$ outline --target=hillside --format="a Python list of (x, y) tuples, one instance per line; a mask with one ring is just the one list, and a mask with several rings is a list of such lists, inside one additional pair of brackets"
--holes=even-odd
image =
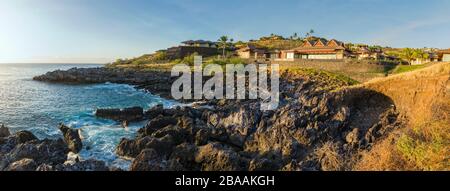
[(362, 87), (375, 90), (384, 94), (393, 100), (397, 108), (408, 121), (405, 128), (393, 132), (388, 138), (374, 146), (371, 152), (366, 152), (358, 168), (364, 170), (450, 170), (449, 158), (450, 154), (450, 63), (440, 63), (423, 69), (379, 79), (373, 80), (362, 85)]

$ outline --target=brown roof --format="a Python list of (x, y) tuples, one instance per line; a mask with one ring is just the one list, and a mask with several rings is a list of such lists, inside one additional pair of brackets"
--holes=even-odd
[(318, 39), (314, 45), (315, 46), (322, 46), (320, 45), (327, 46), (328, 44), (328, 42), (322, 39)]
[(439, 50), (438, 53), (441, 54), (450, 54), (450, 49), (446, 49), (442, 50)]
[(322, 54), (335, 53), (338, 51), (345, 50), (344, 43), (341, 42), (334, 39), (327, 41), (323, 39), (318, 39), (317, 41), (313, 41), (307, 40), (302, 46), (289, 50), (282, 51), (285, 52), (308, 53), (309, 54)]
[(238, 51), (243, 52), (250, 51), (259, 52), (263, 52), (267, 51), (263, 48), (261, 48), (253, 44), (248, 44), (248, 45), (239, 49), (238, 50)]
[(215, 42), (203, 40), (190, 40), (182, 42), (184, 44), (190, 44), (188, 45), (193, 44), (211, 44), (209, 45), (213, 44), (217, 44)]
[(333, 39), (329, 41), (328, 41), (327, 45), (330, 46), (331, 43), (334, 43), (338, 46), (342, 46), (343, 48), (344, 44), (344, 43), (340, 41)]

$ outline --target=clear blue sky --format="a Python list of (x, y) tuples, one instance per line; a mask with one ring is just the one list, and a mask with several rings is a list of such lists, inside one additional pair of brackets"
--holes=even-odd
[(121, 58), (133, 57), (178, 44), (180, 41), (191, 39), (217, 40), (220, 35), (227, 35), (237, 40), (248, 40), (273, 33), (289, 36), (296, 32), (302, 35), (310, 29), (315, 29), (316, 35), (348, 42), (357, 42), (398, 47), (427, 47), (450, 48), (450, 0), (291, 0), (282, 1), (268, 0), (232, 0), (222, 1), (200, 0), (162, 0), (158, 1), (148, 0), (0, 0), (0, 63), (23, 62), (106, 62)]

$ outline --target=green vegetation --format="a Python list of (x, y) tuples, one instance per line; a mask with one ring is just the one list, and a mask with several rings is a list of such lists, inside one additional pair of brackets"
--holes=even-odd
[(172, 62), (172, 63), (179, 64), (186, 64), (190, 66), (193, 66), (194, 64), (194, 57), (199, 55), (197, 54), (199, 53), (194, 53), (192, 54), (187, 56), (182, 59), (177, 59), (173, 61)]
[(240, 41), (235, 43), (234, 46), (238, 48), (244, 47), (245, 46), (250, 43), (251, 44), (257, 47), (266, 49), (270, 50), (274, 50), (278, 49), (279, 50), (292, 49), (301, 46), (304, 42), (302, 38), (298, 37), (294, 38), (295, 34), (289, 38), (286, 38), (280, 35), (271, 34), (270, 36), (266, 36), (262, 37), (257, 40), (251, 40), (248, 42), (249, 43)]
[(292, 69), (287, 69), (283, 74), (298, 76), (305, 77), (317, 82), (327, 82), (322, 85), (324, 86), (317, 87), (318, 89), (330, 91), (353, 85), (359, 84), (359, 82), (345, 75), (340, 74), (322, 70), (310, 68), (290, 68)]
[(153, 64), (164, 63), (168, 61), (167, 56), (165, 51), (158, 51), (153, 54), (146, 54), (142, 56), (136, 58), (128, 59), (118, 59), (114, 62), (107, 65), (107, 67), (122, 66), (126, 65), (133, 66), (142, 66), (148, 64)]
[(425, 60), (429, 58), (430, 58), (430, 54), (426, 52), (422, 49), (406, 48), (402, 48), (404, 49), (390, 49), (385, 51), (385, 52), (388, 56), (392, 56), (400, 58), (405, 61), (409, 63), (409, 64), (413, 61), (418, 59), (421, 60)]
[(206, 60), (205, 63), (208, 64), (216, 64), (220, 65), (233, 64), (247, 64), (247, 60), (237, 57), (229, 57), (231, 58), (222, 59), (218, 59), (214, 58)]
[(392, 73), (394, 74), (405, 73), (403, 72), (408, 72), (424, 68), (428, 65), (398, 65), (393, 71)]
[(224, 60), (226, 56), (225, 52), (228, 47), (233, 43), (234, 39), (229, 39), (229, 37), (227, 36), (223, 36), (219, 38), (218, 41), (219, 48), (223, 49), (222, 50), (222, 57)]
[(414, 129), (410, 132), (401, 136), (397, 143), (397, 148), (398, 150), (404, 158), (404, 159), (409, 165), (414, 167), (418, 170), (450, 170), (450, 159), (446, 157), (450, 156), (450, 148), (447, 146), (450, 145), (450, 130), (445, 122), (438, 122), (433, 122), (424, 124)]

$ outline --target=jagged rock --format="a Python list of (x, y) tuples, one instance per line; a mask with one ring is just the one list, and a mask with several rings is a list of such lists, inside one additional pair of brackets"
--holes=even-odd
[(37, 140), (37, 137), (32, 133), (28, 131), (20, 131), (18, 132), (14, 135), (16, 138), (19, 144), (20, 143), (25, 143), (29, 141)]
[(35, 171), (37, 166), (33, 159), (30, 159), (26, 158), (12, 163), (8, 166), (6, 170), (9, 171)]
[(72, 129), (62, 124), (59, 127), (59, 128), (63, 135), (65, 143), (66, 142), (68, 146), (68, 147), (72, 152), (77, 153), (81, 151), (82, 149), (82, 142), (77, 129)]
[(199, 166), (195, 161), (195, 157), (198, 150), (198, 148), (194, 145), (190, 143), (184, 143), (179, 145), (174, 148), (172, 153), (169, 158), (169, 159), (178, 161), (185, 169), (192, 170), (199, 170)]
[(167, 135), (169, 135), (173, 138), (174, 144), (179, 144), (183, 142), (186, 138), (187, 132), (183, 129), (177, 126), (170, 125), (156, 131), (151, 135), (152, 137), (161, 138)]
[(171, 135), (165, 135), (164, 137), (158, 138), (152, 138), (145, 146), (145, 148), (150, 148), (155, 150), (159, 155), (164, 156), (169, 156), (172, 152), (173, 147), (176, 146), (174, 139)]
[(206, 145), (199, 147), (195, 157), (195, 161), (201, 165), (201, 170), (206, 171), (237, 171), (242, 170), (246, 168), (245, 163), (240, 157), (237, 153), (230, 148), (219, 143), (210, 143)]
[(11, 161), (6, 157), (8, 156), (4, 156), (4, 155), (0, 153), (0, 171), (2, 171), (9, 165)]
[(140, 154), (136, 156), (136, 157), (133, 161), (130, 167), (130, 171), (160, 171), (164, 169), (166, 169), (165, 168), (162, 163), (162, 159), (154, 149), (143, 149)]
[(353, 145), (358, 143), (359, 141), (359, 130), (360, 129), (356, 128), (354, 129), (345, 136), (346, 142), (349, 144)]
[(130, 140), (125, 138), (121, 139), (120, 143), (119, 144), (116, 148), (116, 154), (120, 156), (131, 157), (136, 157), (142, 150), (146, 148), (147, 143), (151, 141), (153, 139), (150, 137), (142, 137), (144, 138), (139, 138), (135, 140)]
[(200, 130), (196, 132), (195, 137), (195, 143), (197, 146), (201, 146), (207, 144), (209, 140), (210, 134), (209, 130), (205, 129), (200, 129)]
[(163, 114), (164, 110), (164, 106), (161, 104), (159, 104), (154, 107), (153, 107), (145, 112), (144, 114), (147, 118), (152, 119), (157, 117), (158, 116)]
[(121, 122), (126, 121), (128, 122), (139, 121), (143, 120), (144, 115), (143, 108), (141, 107), (131, 107), (133, 108), (117, 109), (97, 109), (95, 113), (97, 117), (109, 119)]
[(41, 141), (37, 140), (17, 145), (7, 156), (11, 161), (15, 161), (20, 160), (26, 158), (32, 159), (38, 164), (46, 163), (49, 164), (60, 164), (64, 162), (67, 158), (67, 154), (69, 150), (66, 145), (62, 139), (54, 140), (50, 140), (46, 139)]
[(10, 132), (9, 129), (2, 124), (0, 127), (0, 137), (6, 137), (10, 136)]
[(109, 168), (106, 166), (105, 162), (92, 159), (88, 159), (90, 160), (81, 161), (71, 164), (58, 165), (54, 168), (58, 171), (109, 171)]
[(36, 169), (36, 171), (55, 171), (54, 167), (50, 165), (46, 164), (43, 164), (39, 165)]
[(270, 160), (265, 158), (261, 159), (255, 159), (251, 160), (249, 166), (248, 170), (251, 171), (275, 171), (279, 169), (279, 164), (277, 164)]
[(143, 134), (146, 135), (150, 135), (156, 131), (160, 129), (169, 125), (176, 125), (178, 122), (176, 118), (169, 116), (159, 116), (153, 119), (149, 122), (147, 124), (143, 130)]
[(20, 131), (16, 133), (7, 137), (0, 137), (0, 153), (10, 153), (18, 144), (25, 143), (31, 141), (37, 140), (37, 139), (31, 132), (27, 131)]
[(227, 133), (225, 129), (221, 128), (216, 128), (212, 129), (212, 130), (210, 135), (212, 139), (220, 142), (227, 142), (229, 138), (229, 134)]

